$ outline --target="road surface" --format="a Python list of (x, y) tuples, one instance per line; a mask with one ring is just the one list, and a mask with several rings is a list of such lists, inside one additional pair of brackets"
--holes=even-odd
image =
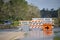
[(41, 30), (38, 28), (32, 29), (30, 32), (27, 27), (27, 30), (26, 27), (28, 26), (23, 26), (21, 27), (25, 30), (21, 31), (17, 29), (13, 29), (9, 30), (9, 29), (5, 31), (6, 30), (0, 30), (0, 40), (53, 40), (54, 36), (54, 31), (45, 31)]

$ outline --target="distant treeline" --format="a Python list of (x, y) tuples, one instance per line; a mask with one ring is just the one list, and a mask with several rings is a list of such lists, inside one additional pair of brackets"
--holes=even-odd
[(53, 9), (49, 10), (44, 8), (41, 10), (40, 9), (41, 17), (44, 18), (58, 18), (59, 16), (59, 12), (58, 14), (59, 9), (55, 10)]

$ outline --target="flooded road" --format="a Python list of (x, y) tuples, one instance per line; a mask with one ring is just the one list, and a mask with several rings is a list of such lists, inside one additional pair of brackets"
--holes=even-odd
[(22, 39), (20, 40), (53, 40), (53, 36), (54, 36), (53, 32), (52, 32), (49, 34), (42, 31), (32, 31), (28, 32), (26, 36)]
[[(0, 34), (0, 40), (6, 40), (4, 39), (9, 40), (54, 40), (55, 33), (54, 35), (54, 33), (55, 29), (51, 31), (44, 31), (39, 28), (33, 28), (29, 30), (29, 27), (27, 26), (22, 26), (23, 30), (22, 31), (18, 29), (14, 29), (9, 31), (10, 30), (2, 31), (1, 29)], [(57, 28), (56, 30), (58, 31)], [(9, 36), (8, 37), (8, 35), (9, 35)]]
[(54, 36), (54, 32), (52, 31), (44, 31), (39, 28), (32, 28), (30, 32), (28, 29), (30, 29), (26, 26), (22, 26), (23, 28), (24, 33), (25, 31), (24, 38), (20, 39), (21, 38), (15, 38), (15, 40), (53, 40)]

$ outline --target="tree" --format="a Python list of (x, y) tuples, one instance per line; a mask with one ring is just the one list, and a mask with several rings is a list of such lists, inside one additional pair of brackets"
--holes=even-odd
[(60, 7), (58, 10), (58, 17), (59, 25), (60, 27)]
[[(27, 4), (27, 2), (25, 0), (11, 0), (7, 2), (4, 2), (2, 0), (0, 0), (1, 7), (0, 7), (0, 20), (13, 20), (14, 21), (14, 20), (29, 20), (32, 19), (32, 18), (37, 17), (37, 18), (40, 17), (40, 10), (36, 6), (30, 5)], [(31, 17), (29, 18), (29, 17)], [(31, 10), (30, 9), (31, 9)], [(30, 11), (29, 10), (30, 10)]]
[(5, 2), (5, 3), (1, 0), (0, 1), (1, 6), (0, 9), (0, 13), (1, 17), (0, 15), (0, 20), (22, 20), (20, 19), (24, 20), (24, 16), (26, 12), (27, 8), (27, 2), (24, 0), (10, 0), (9, 2)]
[(60, 7), (58, 10), (58, 18), (60, 18)]
[(37, 9), (39, 8), (33, 5), (28, 5), (28, 8), (26, 16), (27, 20), (31, 20), (33, 18), (40, 18), (40, 9)]

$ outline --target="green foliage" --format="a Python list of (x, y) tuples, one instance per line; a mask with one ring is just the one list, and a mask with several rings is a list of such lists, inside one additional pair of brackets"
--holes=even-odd
[[(33, 6), (33, 5), (32, 6), (27, 4), (27, 2), (25, 0), (11, 0), (9, 2), (6, 2), (5, 3), (2, 0), (0, 0), (0, 20), (12, 20), (12, 21), (16, 21), (16, 20), (30, 20), (35, 17), (36, 18), (40, 17), (40, 10), (36, 6)], [(31, 9), (31, 10), (30, 9)], [(29, 10), (30, 10), (30, 11)]]
[[(10, 0), (10, 1), (6, 2), (3, 1), (3, 0), (0, 0), (0, 20), (2, 20), (2, 21), (0, 21), (0, 24), (3, 24), (2, 26), (0, 26), (1, 29), (4, 29), (5, 28), (6, 29), (6, 28), (16, 28), (19, 25), (19, 22), (18, 22), (19, 20), (30, 20), (35, 17), (36, 18), (40, 17), (40, 10), (36, 6), (34, 6), (33, 5), (32, 6), (27, 4), (27, 2), (25, 0)], [(9, 20), (13, 22), (11, 25), (5, 25), (3, 24), (4, 22), (3, 21), (5, 21), (5, 20)], [(31, 9), (31, 10), (30, 9)], [(29, 10), (30, 10), (30, 11)]]
[(38, 7), (32, 5), (28, 5), (28, 10), (26, 11), (28, 11), (26, 15), (27, 20), (31, 20), (33, 18), (40, 18), (40, 9), (39, 11)]
[[(24, 17), (25, 13), (26, 13), (27, 7), (27, 2), (24, 0), (10, 0), (10, 1), (6, 3), (2, 3), (2, 1), (0, 0), (0, 4), (3, 6), (0, 7), (0, 20), (21, 20), (22, 19), (23, 21)], [(23, 19), (22, 17), (23, 15)], [(3, 4), (4, 5), (2, 5), (2, 4)]]
[(0, 24), (4, 24), (4, 22), (0, 20)]
[(58, 10), (58, 18), (60, 18), (60, 7)]
[(13, 21), (12, 26), (18, 26), (19, 25), (19, 21)]
[(60, 40), (60, 37), (54, 37), (54, 40)]
[(58, 17), (59, 25), (60, 27), (60, 7), (58, 10)]

